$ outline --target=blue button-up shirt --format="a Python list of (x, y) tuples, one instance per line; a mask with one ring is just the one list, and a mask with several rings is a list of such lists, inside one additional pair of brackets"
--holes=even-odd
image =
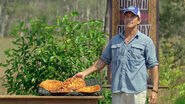
[(151, 38), (142, 33), (138, 31), (137, 32), (136, 34), (128, 44), (125, 43), (125, 41), (123, 33), (118, 34), (115, 36), (110, 40), (108, 45), (104, 51), (100, 58), (102, 60), (107, 64), (111, 64), (112, 79), (112, 83), (111, 88), (112, 93), (122, 92), (129, 93), (138, 93), (147, 89), (147, 82), (148, 76), (147, 69), (152, 67), (158, 65), (158, 62), (156, 56), (155, 46)]

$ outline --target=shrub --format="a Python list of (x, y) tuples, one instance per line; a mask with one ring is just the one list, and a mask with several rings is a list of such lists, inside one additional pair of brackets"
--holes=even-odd
[[(42, 19), (31, 20), (27, 23), (22, 22), (20, 25), (13, 29), (11, 34), (16, 37), (16, 41), (12, 41), (17, 47), (13, 49), (8, 49), (5, 53), (7, 56), (6, 63), (0, 64), (0, 66), (4, 66), (6, 68), (5, 75), (1, 78), (6, 82), (2, 85), (7, 88), (7, 93), (10, 94), (25, 95), (29, 94), (33, 95), (37, 95), (38, 84), (43, 81), (49, 79), (53, 79), (63, 81), (72, 76), (78, 72), (83, 70), (87, 68), (94, 63), (94, 61), (98, 59), (101, 54), (103, 45), (106, 44), (105, 38), (107, 35), (103, 33), (103, 31), (101, 27), (103, 22), (100, 20), (92, 20), (85, 22), (73, 21), (71, 18), (79, 14), (77, 12), (73, 12), (64, 16), (63, 18), (57, 17), (55, 25), (49, 25), (45, 23)], [(95, 77), (97, 73), (95, 73), (88, 77)]]
[(112, 102), (112, 95), (111, 90), (107, 88), (103, 88), (103, 96), (104, 98), (99, 100), (98, 104), (111, 104)]
[[(184, 60), (178, 53), (182, 52), (180, 47), (179, 49), (178, 45), (179, 46), (185, 47), (183, 45), (179, 45), (177, 41), (174, 41), (174, 39), (165, 40), (161, 41), (161, 43), (159, 53), (159, 59), (160, 63), (159, 67), (160, 75), (159, 73), (160, 81), (160, 85), (164, 85), (169, 87), (170, 96), (164, 96), (167, 100), (171, 100), (173, 102), (180, 97), (185, 95), (185, 90), (184, 85), (185, 85), (183, 77), (185, 75), (184, 70), (185, 66), (184, 65)], [(173, 38), (177, 38), (179, 37), (175, 37)]]

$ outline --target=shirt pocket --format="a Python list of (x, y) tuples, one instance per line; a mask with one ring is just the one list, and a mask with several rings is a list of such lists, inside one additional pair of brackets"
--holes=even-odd
[(121, 44), (115, 44), (111, 46), (112, 56), (112, 61), (116, 61), (120, 59), (121, 49)]
[(143, 59), (144, 53), (144, 46), (142, 45), (137, 44), (133, 44), (131, 47), (130, 51), (129, 52), (130, 56), (129, 59), (132, 60), (139, 61)]

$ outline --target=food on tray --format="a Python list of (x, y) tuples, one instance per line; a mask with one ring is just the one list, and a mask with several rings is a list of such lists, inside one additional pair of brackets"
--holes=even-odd
[(42, 82), (38, 85), (41, 87), (49, 91), (52, 90), (57, 90), (62, 88), (63, 84), (61, 81), (53, 80), (47, 80)]
[(63, 88), (66, 89), (70, 89), (75, 90), (86, 86), (85, 81), (81, 78), (71, 78), (67, 79), (67, 80), (63, 82)]
[(82, 93), (93, 93), (100, 92), (101, 89), (99, 84), (94, 85), (90, 86), (86, 86), (86, 85), (85, 81), (81, 78), (69, 78), (63, 82), (55, 80), (47, 80), (40, 83), (39, 86), (43, 88), (49, 92), (49, 93), (62, 94), (62, 93), (65, 94), (69, 93), (73, 94), (73, 92)]
[(51, 93), (72, 93), (74, 91), (70, 89), (57, 89), (59, 90), (54, 90), (48, 91)]
[(101, 91), (100, 90), (100, 86), (97, 84), (93, 86), (87, 86), (76, 90), (76, 92), (89, 93), (93, 93)]

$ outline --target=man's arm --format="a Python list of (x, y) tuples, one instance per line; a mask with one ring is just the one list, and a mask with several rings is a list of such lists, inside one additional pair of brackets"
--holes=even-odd
[(149, 104), (155, 104), (157, 102), (158, 90), (159, 77), (158, 66), (155, 66), (151, 68), (152, 73), (153, 87), (152, 91), (150, 95)]
[(86, 76), (94, 72), (98, 71), (102, 69), (106, 66), (106, 65), (107, 64), (100, 59), (98, 59), (92, 66), (82, 72), (86, 75), (84, 76)]
[(106, 63), (100, 59), (98, 59), (92, 66), (85, 70), (76, 74), (74, 77), (80, 77), (84, 79), (85, 77), (86, 76), (94, 72), (98, 71), (102, 69), (106, 66)]
[(159, 79), (159, 75), (158, 66), (155, 66), (151, 68), (152, 74), (153, 85), (153, 89), (154, 91), (158, 91)]

